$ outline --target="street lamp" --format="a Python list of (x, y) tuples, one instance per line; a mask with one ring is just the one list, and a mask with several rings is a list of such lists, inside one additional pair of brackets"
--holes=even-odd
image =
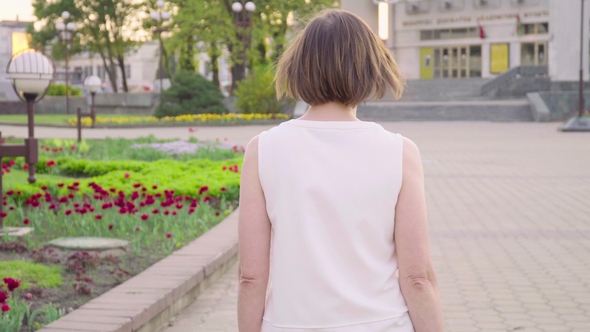
[(66, 95), (66, 113), (69, 114), (69, 88), (68, 84), (69, 80), (69, 73), (68, 62), (69, 58), (68, 47), (69, 45), (73, 44), (76, 27), (74, 22), (67, 22), (71, 15), (68, 11), (64, 11), (61, 16), (64, 21), (56, 24), (56, 28), (58, 31), (58, 36), (60, 43), (65, 49), (65, 73)]
[[(252, 13), (256, 10), (256, 6), (252, 1), (245, 2), (245, 0), (241, 0), (241, 2), (234, 2), (232, 5), (232, 9), (235, 14), (235, 25), (243, 27), (242, 37), (243, 49), (243, 63), (239, 71), (239, 76), (237, 77), (245, 78), (246, 74), (247, 58), (247, 52), (249, 41), (247, 30), (252, 26)], [(232, 87), (232, 90), (236, 87)]]
[[(0, 164), (3, 157), (13, 157), (24, 156), (29, 168), (28, 182), (33, 184), (36, 180), (35, 175), (35, 165), (38, 161), (38, 143), (34, 136), (34, 103), (43, 98), (54, 75), (54, 66), (51, 60), (42, 54), (31, 50), (24, 50), (13, 55), (8, 64), (7, 69), (7, 77), (11, 82), (14, 89), (19, 98), (27, 103), (28, 125), (28, 138), (26, 138), (24, 144), (2, 144), (0, 132)], [(3, 228), (3, 223), (2, 212), (3, 204), (0, 204), (0, 228)], [(2, 192), (2, 176), (0, 176), (0, 197), (3, 197)]]
[(150, 12), (151, 19), (155, 21), (156, 25), (154, 28), (154, 35), (158, 35), (160, 49), (159, 56), (159, 76), (160, 86), (159, 90), (160, 94), (160, 102), (161, 102), (163, 87), (163, 48), (162, 33), (169, 30), (163, 26), (163, 22), (171, 18), (171, 14), (169, 12), (162, 10), (165, 5), (164, 0), (158, 0), (156, 3), (156, 7), (158, 7), (158, 11), (154, 11)]
[(579, 102), (578, 100), (579, 113), (577, 117), (573, 117), (564, 124), (561, 129), (563, 131), (590, 131), (590, 119), (584, 117), (585, 105), (583, 90), (583, 61), (584, 27), (584, 0), (581, 0), (581, 16), (580, 57), (579, 82)]
[(90, 117), (92, 121), (91, 127), (94, 128), (96, 120), (95, 105), (95, 94), (101, 89), (102, 85), (102, 80), (97, 76), (93, 75), (87, 77), (84, 82), (84, 86), (91, 94), (91, 103), (90, 112), (82, 113), (80, 107), (77, 108), (77, 138), (80, 143), (82, 139), (81, 131), (82, 133), (82, 121), (81, 121), (83, 117)]

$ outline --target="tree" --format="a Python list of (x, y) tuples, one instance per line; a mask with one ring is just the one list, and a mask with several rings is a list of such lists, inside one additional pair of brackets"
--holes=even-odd
[(100, 55), (114, 91), (118, 91), (116, 80), (117, 68), (120, 68), (123, 90), (128, 93), (128, 87), (125, 72), (125, 55), (136, 47), (140, 41), (136, 37), (142, 26), (138, 20), (138, 14), (141, 7), (135, 0), (61, 0), (49, 2), (45, 0), (33, 0), (34, 14), (44, 25), (41, 29), (35, 31), (30, 27), (33, 45), (37, 47), (52, 46), (52, 49), (60, 49), (55, 38), (56, 36), (55, 22), (59, 21), (62, 12), (67, 10), (71, 15), (69, 21), (75, 23), (78, 32), (73, 49), (74, 52), (86, 51)]

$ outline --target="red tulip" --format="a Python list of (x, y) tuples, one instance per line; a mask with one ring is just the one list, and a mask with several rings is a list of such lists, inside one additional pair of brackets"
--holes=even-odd
[(129, 173), (125, 173), (124, 176), (125, 178), (129, 178), (130, 176), (130, 174)]
[(210, 201), (211, 198), (209, 196), (205, 196), (207, 197), (204, 197), (203, 202), (207, 202)]
[(77, 146), (73, 145), (70, 147), (71, 151), (73, 151), (77, 148), (75, 147)]
[(15, 164), (15, 160), (10, 160), (9, 163), (10, 166), (14, 166)]
[(151, 212), (154, 214), (158, 214), (159, 212), (159, 210), (157, 209), (155, 209)]
[(136, 226), (135, 230), (138, 231), (140, 231), (140, 226)]
[(226, 187), (221, 187), (221, 191), (226, 191), (227, 190)]
[(23, 164), (22, 169), (24, 170), (28, 170), (29, 168), (28, 164)]
[(65, 213), (65, 215), (71, 215), (72, 214), (72, 210), (67, 210), (63, 213)]
[(0, 303), (5, 303), (8, 298), (9, 298), (11, 297), (7, 294), (1, 291), (0, 292)]
[(113, 224), (109, 224), (108, 226), (108, 230), (112, 230), (114, 227), (114, 225)]
[(101, 220), (102, 219), (102, 215), (101, 214), (97, 214), (96, 216), (95, 214), (95, 218), (98, 220)]
[(149, 216), (148, 215), (144, 213), (144, 214), (141, 215), (141, 220), (148, 220)]
[(178, 209), (182, 209), (183, 208), (183, 204), (179, 203), (177, 204), (176, 205), (177, 210)]
[(20, 286), (20, 281), (12, 278), (4, 278), (3, 280), (7, 287), (10, 292), (14, 291), (16, 289)]
[(199, 195), (200, 195), (205, 192), (209, 190), (208, 186), (202, 186), (199, 191)]
[(194, 213), (195, 209), (194, 208), (190, 208), (188, 211), (188, 213), (189, 215), (193, 213)]
[(167, 210), (165, 210), (164, 213), (164, 215), (168, 215), (171, 213)]
[(2, 303), (1, 307), (1, 311), (3, 312), (7, 312), (11, 310), (11, 308), (8, 304), (4, 303)]
[(13, 190), (10, 190), (6, 191), (6, 193), (9, 197), (10, 196), (14, 194), (14, 191)]
[(172, 233), (168, 232), (166, 235), (167, 238), (172, 238)]
[(172, 211), (172, 215), (176, 216), (177, 214), (177, 212), (176, 211)]
[(23, 221), (24, 226), (25, 225), (28, 225), (30, 222), (31, 221), (27, 218), (26, 217)]
[(60, 188), (64, 186), (64, 183), (59, 183), (56, 185)]
[(132, 185), (134, 186), (132, 187), (136, 188), (139, 188), (141, 185), (141, 183), (136, 183)]
[(157, 185), (153, 185), (152, 188), (152, 189), (156, 189), (159, 187)]
[(216, 216), (219, 216), (220, 214), (219, 210), (218, 212), (217, 210), (215, 213)]

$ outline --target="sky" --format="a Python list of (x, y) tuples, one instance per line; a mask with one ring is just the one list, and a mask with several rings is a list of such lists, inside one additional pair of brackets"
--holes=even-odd
[(19, 20), (24, 21), (32, 21), (34, 18), (33, 13), (33, 9), (31, 5), (32, 0), (0, 0), (0, 8), (3, 8), (0, 12), (0, 20), (15, 20), (17, 15), (19, 16)]

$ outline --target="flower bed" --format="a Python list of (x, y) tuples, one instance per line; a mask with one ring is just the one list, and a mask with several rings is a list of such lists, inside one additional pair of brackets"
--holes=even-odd
[[(200, 123), (215, 124), (233, 124), (246, 123), (254, 121), (281, 120), (287, 120), (291, 118), (289, 115), (283, 114), (200, 114), (184, 115), (173, 117), (167, 117), (159, 118), (151, 116), (149, 117), (106, 117), (96, 116), (96, 125), (127, 125), (150, 124), (196, 124)], [(86, 127), (90, 127), (92, 123), (91, 118), (82, 118), (82, 125)], [(66, 120), (72, 126), (77, 126), (77, 118)]]
[[(36, 310), (44, 310), (36, 317), (22, 318), (27, 329), (50, 321), (48, 312), (71, 310), (138, 273), (158, 260), (195, 239), (222, 220), (236, 208), (238, 199), (240, 170), (243, 148), (235, 147), (228, 151), (217, 151), (212, 147), (208, 152), (215, 160), (199, 157), (204, 152), (181, 156), (168, 156), (152, 161), (123, 159), (128, 148), (113, 148), (105, 160), (94, 160), (104, 155), (100, 152), (103, 142), (88, 142), (78, 145), (68, 141), (44, 141), (40, 159), (36, 166), (38, 174), (52, 175), (38, 180), (35, 184), (16, 182), (12, 178), (22, 179), (26, 168), (23, 158), (9, 159), (2, 167), (6, 190), (2, 199), (5, 226), (26, 226), (34, 228), (34, 232), (20, 241), (5, 236), (0, 243), (0, 261), (9, 262), (20, 260), (60, 268), (64, 280), (62, 286), (44, 287), (33, 279), (33, 291), (14, 294), (30, 307), (27, 315)], [(54, 238), (79, 236), (112, 237), (129, 241), (131, 249), (121, 257), (101, 257), (84, 251), (74, 252), (65, 258), (43, 245)], [(4, 326), (0, 318), (0, 331), (13, 331)], [(135, 144), (143, 139), (125, 143)], [(146, 153), (151, 149), (142, 148)]]

